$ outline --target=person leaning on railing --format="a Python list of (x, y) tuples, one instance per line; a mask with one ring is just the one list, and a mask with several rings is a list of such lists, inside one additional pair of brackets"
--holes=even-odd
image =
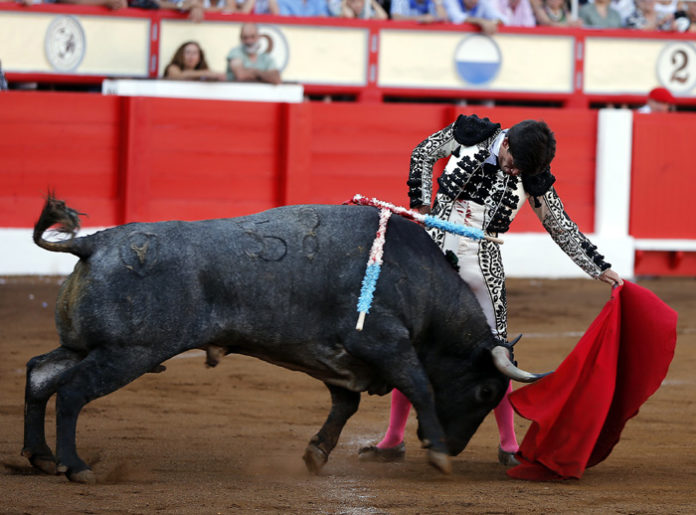
[(499, 24), (505, 25), (508, 21), (505, 15), (499, 11), (490, 0), (443, 0), (446, 11), (449, 21), (456, 23), (471, 23), (479, 26), (484, 34), (492, 34), (496, 32)]
[(203, 50), (197, 42), (193, 41), (187, 41), (179, 46), (170, 62), (166, 67), (162, 78), (174, 80), (198, 80), (223, 81), (227, 78), (224, 73), (214, 71), (209, 69)]
[(329, 0), (328, 6), (331, 16), (337, 17), (361, 19), (374, 19), (383, 20), (388, 19), (388, 14), (380, 4), (375, 0)]

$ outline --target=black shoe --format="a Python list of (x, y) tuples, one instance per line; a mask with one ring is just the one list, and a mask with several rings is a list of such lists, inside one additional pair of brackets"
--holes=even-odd
[(384, 448), (379, 448), (376, 446), (372, 446), (364, 447), (359, 450), (359, 458), (361, 461), (384, 462), (402, 461), (405, 457), (405, 445), (403, 442), (394, 447)]
[(498, 449), (498, 462), (503, 465), (507, 467), (513, 467), (521, 464), (515, 457), (516, 452), (511, 452), (503, 451), (500, 446)]

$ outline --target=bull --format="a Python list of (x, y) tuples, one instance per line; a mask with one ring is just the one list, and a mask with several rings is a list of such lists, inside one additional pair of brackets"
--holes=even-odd
[[(64, 473), (72, 482), (95, 482), (95, 476), (76, 450), (76, 426), (80, 411), (88, 402), (117, 390), (147, 372), (163, 370), (162, 362), (191, 349), (208, 350), (208, 362), (214, 365), (222, 354), (243, 354), (307, 374), (325, 383), (331, 395), (331, 409), (324, 424), (308, 443), (303, 458), (310, 472), (317, 473), (326, 462), (346, 422), (358, 409), (361, 392), (383, 395), (398, 387), (414, 406), (418, 419), (418, 435), (432, 465), (446, 474), (451, 470), (449, 455), (460, 454), (486, 415), (500, 402), (511, 378), (528, 382), (540, 377), (517, 368), (512, 361), (511, 346), (494, 338), (476, 299), (437, 246), (420, 226), (397, 216), (390, 219), (381, 275), (363, 331), (355, 331), (356, 305), (369, 249), (378, 224), (378, 211), (372, 207), (313, 205), (281, 207), (245, 217), (187, 222), (130, 223), (78, 238), (79, 213), (49, 195), (33, 231), (34, 242), (46, 250), (70, 253), (80, 258), (58, 292), (55, 319), (61, 345), (51, 352), (32, 358), (27, 364), (23, 455), (37, 468), (48, 473)], [(56, 453), (48, 447), (44, 432), (46, 403), (56, 393)], [(70, 238), (45, 240), (44, 233), (55, 225)]]

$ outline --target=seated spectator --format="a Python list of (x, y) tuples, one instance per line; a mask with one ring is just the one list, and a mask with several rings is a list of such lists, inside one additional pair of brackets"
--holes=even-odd
[(669, 90), (663, 87), (658, 87), (653, 89), (649, 92), (646, 104), (636, 111), (640, 113), (654, 113), (667, 112), (671, 110), (676, 101), (675, 99)]
[(215, 72), (209, 69), (204, 53), (199, 44), (194, 41), (188, 41), (179, 46), (171, 60), (164, 71), (163, 78), (175, 80), (200, 80), (223, 81), (227, 78), (224, 73)]
[(566, 0), (533, 0), (532, 5), (538, 25), (562, 27), (567, 26), (572, 26), (577, 27), (583, 25), (579, 19), (572, 18)]
[(388, 19), (387, 13), (379, 3), (375, 0), (329, 0), (329, 11), (332, 16), (338, 17), (364, 19), (374, 19), (383, 20)]
[(499, 12), (493, 4), (489, 3), (491, 0), (444, 0), (448, 18), (452, 23), (470, 23), (478, 25), (485, 34), (492, 34), (496, 32), (498, 25), (507, 23), (506, 16)]
[(278, 0), (279, 14), (285, 16), (318, 17), (329, 16), (327, 0)]
[(181, 12), (188, 13), (188, 19), (196, 23), (201, 22), (204, 18), (204, 9), (202, 0), (154, 0), (154, 3), (160, 8), (174, 10)]
[(208, 12), (214, 12), (231, 13), (238, 12), (240, 7), (236, 2), (236, 0), (203, 0), (202, 4), (205, 11)]
[(279, 15), (280, 11), (277, 0), (244, 0), (238, 10), (239, 12), (246, 13)]
[[(656, 12), (661, 15), (670, 15), (674, 16), (677, 11), (679, 6), (680, 0), (657, 0), (655, 8)], [(687, 2), (690, 0), (686, 0)]]
[[(57, 0), (55, 3), (63, 3), (75, 5), (98, 6), (106, 7), (110, 9), (115, 10), (128, 7), (128, 3), (127, 0)], [(34, 2), (22, 2), (26, 5), (30, 5)], [(52, 3), (54, 2), (45, 2), (48, 3)]]
[(626, 19), (626, 27), (629, 28), (644, 30), (671, 30), (673, 19), (672, 15), (659, 14), (655, 8), (656, 4), (656, 0), (636, 0), (636, 10)]
[(3, 91), (8, 90), (8, 83), (5, 77), (4, 73), (2, 69), (2, 64), (0, 60), (0, 91)]
[(610, 5), (611, 0), (596, 0), (592, 3), (587, 3), (579, 9), (579, 17), (585, 27), (592, 28), (618, 28), (622, 27), (621, 14)]
[(227, 79), (246, 82), (263, 82), (277, 84), (281, 83), (281, 76), (273, 57), (266, 53), (259, 53), (260, 47), (260, 37), (257, 25), (253, 23), (246, 23), (241, 26), (240, 35), (241, 45), (234, 48), (227, 54)]
[(494, 4), (497, 9), (507, 20), (506, 25), (510, 26), (527, 27), (532, 27), (536, 26), (536, 19), (531, 5), (529, 0), (494, 0)]
[(690, 1), (685, 1), (683, 5), (685, 6), (685, 10), (680, 10), (675, 13), (675, 19), (672, 25), (672, 30), (679, 32), (696, 32), (696, 1), (692, 0)]
[(423, 23), (428, 23), (448, 20), (448, 14), (443, 4), (443, 0), (391, 0), (390, 16), (393, 20), (410, 21), (415, 21)]

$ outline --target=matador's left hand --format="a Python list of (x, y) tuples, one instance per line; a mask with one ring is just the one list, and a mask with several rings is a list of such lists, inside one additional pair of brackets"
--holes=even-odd
[(623, 281), (619, 275), (614, 271), (611, 268), (604, 271), (598, 278), (600, 280), (607, 283), (612, 285), (613, 287), (623, 285)]

